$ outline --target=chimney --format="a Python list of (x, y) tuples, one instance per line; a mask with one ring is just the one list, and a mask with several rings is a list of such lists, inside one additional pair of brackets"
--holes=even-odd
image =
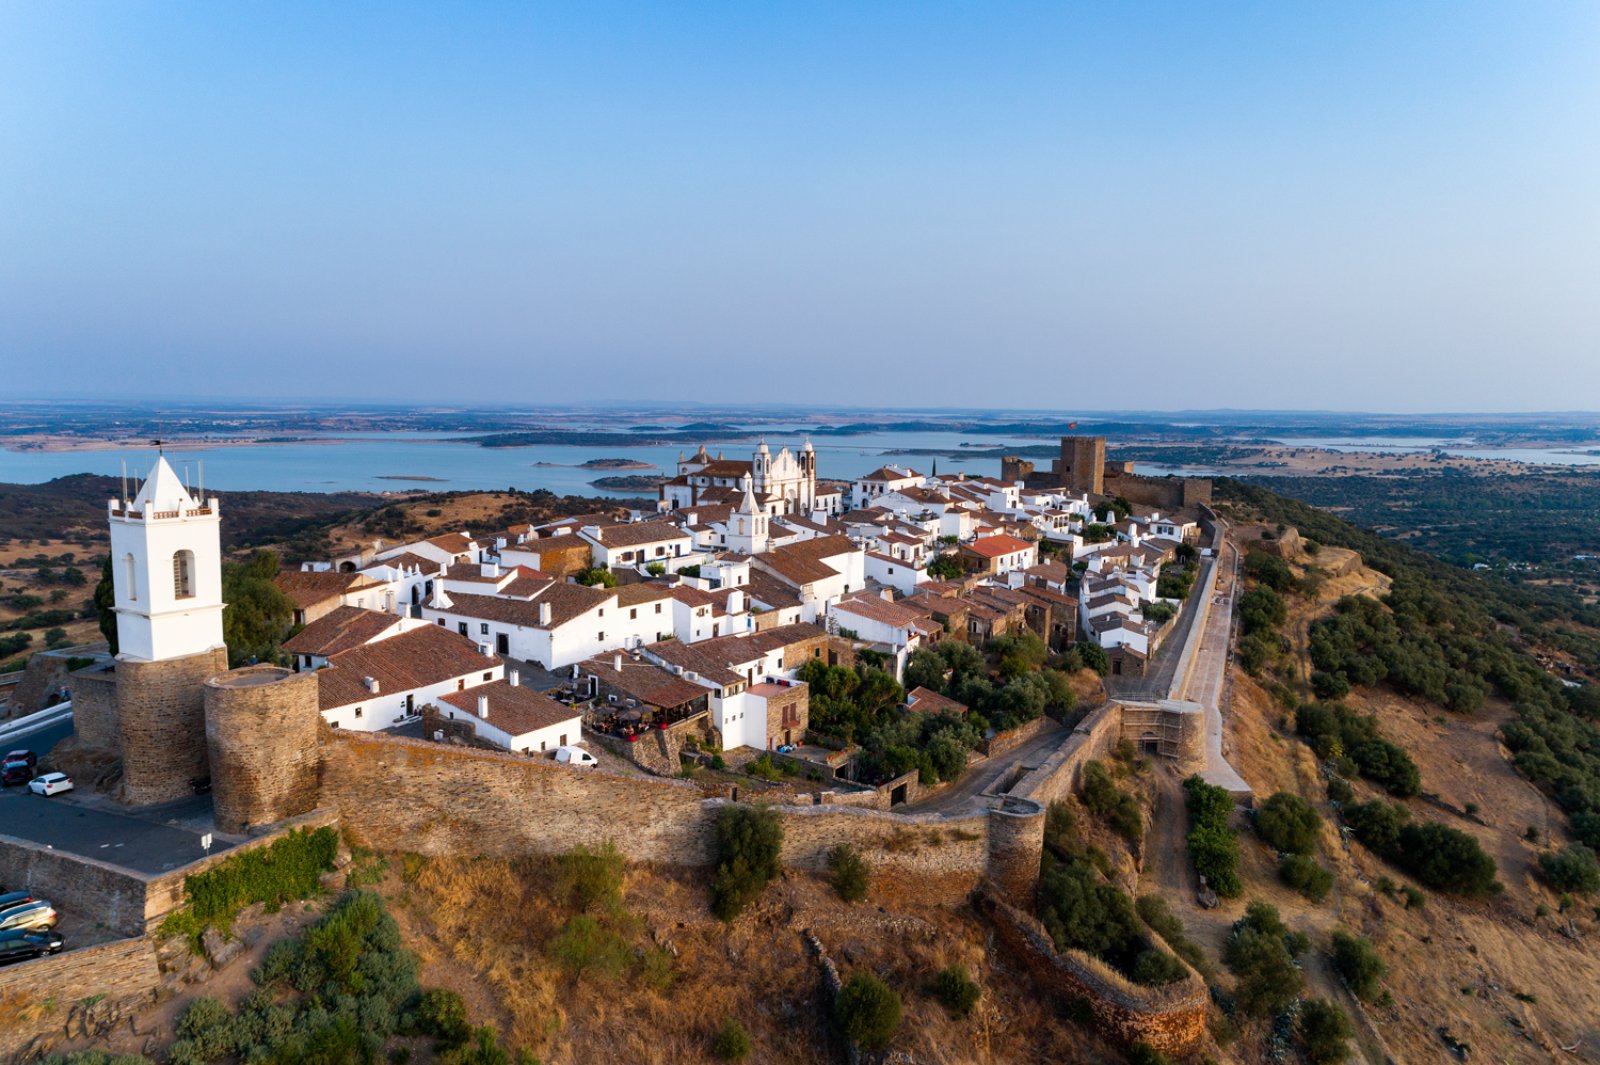
[(506, 677), (508, 685), (512, 687), (518, 687), (520, 683), (520, 675), (518, 671), (512, 670), (508, 672)]
[(378, 693), (380, 689), (379, 681), (375, 677), (368, 676), (363, 678), (363, 684), (370, 693)]
[(540, 626), (549, 626), (551, 621), (551, 608), (549, 603), (545, 602), (541, 602), (538, 606), (538, 622)]
[(618, 653), (614, 655), (614, 670), (619, 673), (622, 671), (622, 655)]
[(489, 697), (485, 694), (479, 694), (477, 697), (477, 708), (478, 716), (483, 719), (487, 719), (489, 715)]
[(498, 579), (500, 575), (500, 568), (498, 563), (488, 562), (480, 564), (480, 573), (484, 578)]
[(480, 655), (489, 658), (494, 658), (495, 656), (492, 652), (489, 644), (483, 643), (477, 644)]

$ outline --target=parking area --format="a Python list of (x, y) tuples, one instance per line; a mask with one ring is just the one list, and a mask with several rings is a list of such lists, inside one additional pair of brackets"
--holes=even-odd
[[(210, 796), (199, 796), (158, 807), (145, 808), (135, 815), (108, 808), (109, 800), (72, 794), (44, 798), (15, 785), (0, 792), (0, 832), (69, 853), (114, 864), (145, 875), (164, 873), (206, 856), (200, 840), (211, 817)], [(212, 853), (231, 847), (231, 842), (217, 835), (213, 842)]]

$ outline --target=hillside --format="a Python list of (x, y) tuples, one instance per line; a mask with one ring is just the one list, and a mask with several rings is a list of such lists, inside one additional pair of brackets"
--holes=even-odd
[[(1255, 675), (1235, 663), (1229, 740), (1240, 771), (1256, 791), (1257, 808), (1278, 791), (1305, 798), (1323, 818), (1313, 857), (1333, 875), (1325, 901), (1317, 903), (1283, 883), (1275, 850), (1247, 830), (1241, 834), (1243, 897), (1217, 911), (1185, 913), (1220, 948), (1245, 899), (1265, 898), (1277, 906), (1292, 929), (1310, 934), (1315, 952), (1305, 967), (1308, 984), (1373, 1024), (1357, 1026), (1358, 1043), (1371, 1061), (1386, 1048), (1399, 1061), (1443, 1060), (1453, 1042), (1468, 1046), (1473, 1059), (1543, 1062), (1570, 1048), (1571, 1060), (1600, 1061), (1600, 959), (1592, 946), (1600, 931), (1594, 896), (1570, 884), (1555, 888), (1541, 866), (1575, 842), (1600, 798), (1592, 688), (1572, 678), (1594, 675), (1595, 658), (1555, 649), (1560, 640), (1582, 652), (1594, 632), (1553, 616), (1537, 594), (1466, 573), (1281, 497), (1237, 487), (1224, 496), (1236, 518), (1268, 517), (1270, 524), (1245, 533), (1272, 536), (1282, 521), (1317, 539), (1319, 547), (1281, 567), (1257, 560), (1253, 586), (1276, 586), (1285, 607), (1281, 621), (1260, 623), (1240, 646)], [(1492, 861), (1497, 887), (1483, 894), (1427, 886), (1429, 872), (1407, 854), (1383, 855), (1363, 839), (1360, 816), (1374, 799), (1400, 805), (1413, 825), (1438, 824), (1464, 834)], [(1363, 1006), (1334, 974), (1325, 955), (1335, 929), (1368, 938), (1387, 967), (1379, 992)], [(1375, 727), (1379, 744), (1347, 749), (1321, 731), (1335, 706)], [(1416, 767), (1414, 784), (1394, 767), (1407, 759)], [(1271, 647), (1264, 655), (1247, 646), (1258, 639)], [(1399, 622), (1391, 640), (1382, 618)]]

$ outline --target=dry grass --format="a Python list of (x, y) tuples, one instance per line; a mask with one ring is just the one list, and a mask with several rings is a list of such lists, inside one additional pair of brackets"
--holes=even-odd
[[(710, 1037), (731, 1017), (750, 1030), (756, 1048), (750, 1060), (788, 1065), (820, 1065), (837, 1059), (826, 1027), (818, 967), (803, 945), (803, 930), (814, 929), (847, 978), (858, 968), (871, 969), (902, 993), (906, 1016), (895, 1046), (923, 1065), (983, 1065), (1036, 1060), (1068, 1062), (1104, 1060), (1106, 1049), (1093, 1035), (1061, 1019), (1010, 960), (989, 955), (984, 925), (970, 912), (923, 908), (907, 914), (887, 907), (841, 904), (821, 879), (790, 873), (770, 889), (754, 910), (728, 927), (710, 917), (702, 874), (631, 867), (624, 877), (624, 899), (633, 919), (621, 925), (637, 956), (661, 950), (670, 961), (671, 986), (654, 985), (640, 964), (621, 977), (571, 979), (550, 957), (546, 946), (569, 914), (552, 896), (553, 865), (536, 860), (438, 859), (422, 862), (396, 858), (387, 884), (409, 945), (423, 958), (423, 983), (460, 990), (476, 1023), (495, 1023), (513, 1045), (525, 1047), (552, 1065), (601, 1061), (645, 1065), (710, 1062)], [(970, 1018), (952, 1018), (925, 991), (934, 974), (951, 963), (962, 965), (986, 986), (984, 1001)]]

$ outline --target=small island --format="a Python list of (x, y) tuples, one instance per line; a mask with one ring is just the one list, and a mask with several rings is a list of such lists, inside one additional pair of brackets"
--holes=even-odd
[(630, 492), (655, 492), (664, 481), (664, 477), (645, 475), (623, 475), (621, 476), (604, 477), (588, 482), (592, 487), (608, 490)]
[(580, 468), (595, 469), (655, 469), (654, 465), (650, 463), (628, 458), (595, 458), (580, 464)]

